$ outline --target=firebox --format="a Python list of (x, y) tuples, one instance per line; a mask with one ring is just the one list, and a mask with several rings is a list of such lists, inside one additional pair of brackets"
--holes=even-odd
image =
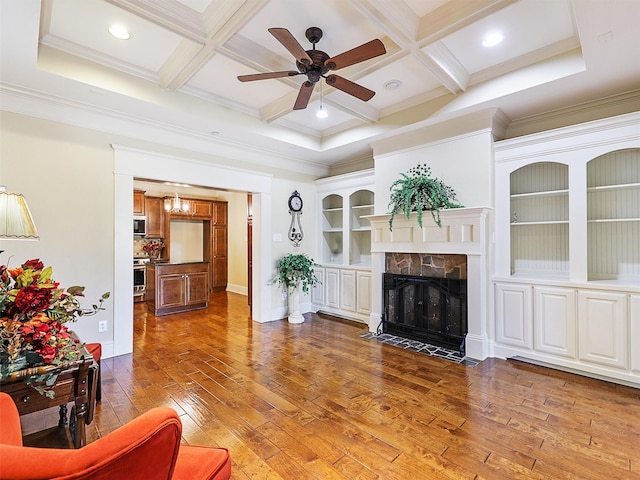
[(385, 273), (383, 280), (383, 293), (384, 309), (382, 323), (383, 332), (464, 352), (465, 337), (468, 331), (467, 318), (467, 279), (438, 278)]

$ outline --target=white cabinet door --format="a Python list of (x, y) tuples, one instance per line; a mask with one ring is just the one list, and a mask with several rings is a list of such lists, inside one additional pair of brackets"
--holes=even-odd
[(628, 369), (629, 365), (628, 358), (628, 346), (627, 295), (608, 292), (578, 291), (578, 300), (579, 359), (584, 361), (617, 368)]
[(640, 295), (630, 295), (630, 327), (631, 351), (631, 368), (634, 373), (640, 374)]
[(340, 308), (345, 311), (354, 312), (356, 311), (356, 271), (352, 270), (340, 270)]
[(554, 287), (534, 287), (534, 346), (535, 350), (565, 357), (576, 358), (577, 344), (576, 291), (572, 289)]
[(504, 284), (496, 284), (496, 341), (503, 344), (531, 349), (533, 345), (532, 338), (532, 287), (524, 285)]
[(340, 308), (340, 270), (333, 268), (325, 268), (325, 306), (333, 308)]
[(325, 296), (325, 289), (324, 268), (320, 267), (314, 267), (315, 276), (318, 280), (318, 284), (313, 287), (311, 295), (312, 304), (319, 306), (324, 306), (325, 302), (324, 300)]
[(357, 313), (365, 315), (369, 315), (371, 313), (372, 277), (370, 272), (357, 271), (356, 276), (357, 292), (356, 296), (357, 308)]

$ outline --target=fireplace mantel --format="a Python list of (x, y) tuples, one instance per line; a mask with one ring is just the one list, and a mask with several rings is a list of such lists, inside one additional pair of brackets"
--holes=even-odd
[(403, 253), (461, 254), (467, 255), (468, 280), (468, 325), (469, 331), (466, 342), (466, 353), (469, 357), (483, 361), (489, 355), (489, 338), (488, 334), (490, 307), (489, 296), (491, 271), (491, 234), (493, 222), (493, 209), (486, 207), (473, 207), (444, 210), (440, 211), (441, 228), (434, 222), (429, 211), (423, 212), (423, 227), (418, 226), (416, 214), (412, 214), (408, 219), (402, 214), (394, 216), (393, 231), (389, 227), (390, 215), (375, 215), (366, 217), (370, 220), (372, 232), (372, 310), (369, 322), (369, 330), (375, 333), (380, 324), (383, 308), (382, 285), (382, 276), (385, 270), (385, 256), (386, 252)]

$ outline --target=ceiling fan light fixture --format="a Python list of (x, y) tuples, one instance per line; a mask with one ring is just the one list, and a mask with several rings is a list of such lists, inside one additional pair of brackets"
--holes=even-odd
[(320, 107), (316, 115), (317, 118), (323, 119), (328, 117), (328, 112), (324, 109), (322, 105), (320, 105)]
[(487, 33), (483, 36), (482, 45), (485, 47), (491, 47), (495, 46), (499, 44), (503, 41), (504, 35), (499, 30), (494, 30)]
[(113, 24), (108, 27), (108, 32), (114, 37), (121, 40), (127, 40), (131, 38), (131, 34), (125, 26), (121, 24)]

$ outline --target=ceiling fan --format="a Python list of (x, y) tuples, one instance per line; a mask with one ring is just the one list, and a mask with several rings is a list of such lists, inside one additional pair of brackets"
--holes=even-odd
[(375, 39), (333, 57), (322, 51), (316, 50), (315, 46), (324, 34), (319, 27), (311, 27), (306, 30), (305, 35), (308, 40), (314, 47), (310, 50), (305, 50), (288, 30), (284, 28), (269, 28), (268, 30), (295, 58), (298, 71), (281, 71), (237, 76), (238, 80), (242, 82), (294, 76), (302, 74), (307, 75), (307, 80), (302, 84), (293, 108), (295, 110), (301, 110), (307, 107), (315, 85), (321, 78), (325, 78), (327, 84), (334, 87), (363, 101), (368, 101), (374, 96), (375, 92), (344, 78), (334, 74), (327, 75), (329, 71), (336, 70), (359, 63), (386, 53), (385, 47), (379, 39)]

